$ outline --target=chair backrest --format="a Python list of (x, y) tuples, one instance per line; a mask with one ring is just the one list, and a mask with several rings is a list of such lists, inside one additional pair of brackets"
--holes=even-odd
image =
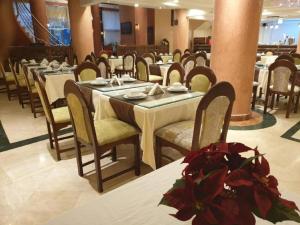
[(181, 57), (180, 61), (183, 65), (185, 61), (190, 55), (191, 57), (191, 54), (187, 53), (185, 54), (184, 53)]
[(145, 53), (144, 52), (143, 57), (146, 61), (148, 65), (150, 64), (154, 64), (155, 62), (155, 58), (153, 54), (149, 53)]
[(136, 73), (137, 79), (143, 81), (148, 82), (149, 80), (149, 70), (148, 65), (145, 59), (141, 57), (137, 57), (136, 60)]
[(128, 70), (134, 70), (135, 61), (135, 57), (134, 54), (132, 54), (128, 53), (130, 54), (125, 54), (123, 57), (123, 69)]
[(282, 93), (288, 93), (289, 91), (289, 82), (290, 80), (292, 85), (291, 87), (291, 91), (295, 90), (294, 89), (295, 81), (296, 76), (295, 75), (297, 68), (293, 63), (287, 60), (282, 59), (282, 60), (275, 61), (274, 63), (269, 66), (268, 84), (266, 88), (270, 89), (271, 82), (273, 79), (273, 84), (272, 91)]
[(100, 76), (106, 79), (111, 78), (111, 70), (107, 59), (103, 57), (100, 57), (97, 61), (97, 63), (96, 63), (98, 67), (100, 72)]
[(290, 55), (296, 53), (296, 49), (292, 49), (289, 53)]
[(9, 58), (8, 60), (10, 69), (13, 74), (14, 80), (17, 88), (20, 88), (20, 86), (16, 71), (14, 66), (14, 62)]
[(2, 63), (0, 63), (0, 78), (3, 77), (3, 79), (5, 83), (5, 84), (9, 84), (7, 79), (6, 74), (4, 67)]
[(97, 79), (95, 78), (100, 77), (100, 71), (98, 67), (94, 63), (90, 62), (84, 62), (77, 66), (78, 67), (74, 70), (75, 80), (78, 81), (79, 81), (79, 77), (81, 81), (85, 81)]
[(97, 57), (94, 52), (91, 52), (91, 56), (94, 64), (95, 63), (97, 62)]
[(226, 82), (220, 82), (211, 88), (201, 100), (197, 108), (194, 129), (192, 144), (192, 150), (198, 150), (213, 143), (221, 142), (225, 142), (228, 130), (232, 109), (235, 98), (235, 92), (233, 87), (230, 83)]
[(75, 138), (79, 141), (89, 145), (97, 146), (97, 141), (93, 119), (91, 112), (83, 95), (81, 91), (79, 86), (72, 80), (67, 80), (64, 87), (64, 92), (69, 110)]
[(48, 98), (45, 88), (45, 83), (41, 76), (36, 74), (35, 77), (34, 83), (38, 93), (43, 109), (44, 112), (47, 120), (50, 124), (53, 124), (54, 122), (54, 120), (50, 104)]
[(32, 83), (30, 83), (30, 79), (31, 80), (29, 76), (28, 68), (25, 67), (25, 65), (22, 66), (24, 72), (24, 76), (26, 85), (29, 92), (32, 93)]
[(78, 65), (78, 58), (76, 54), (73, 55), (72, 65)]
[(93, 59), (91, 55), (88, 55), (86, 56), (84, 61), (86, 62), (90, 62), (93, 63)]
[(190, 49), (185, 49), (184, 52), (184, 54), (191, 54), (191, 53)]
[(287, 60), (293, 63), (295, 63), (295, 61), (293, 57), (292, 56), (283, 54), (283, 55), (278, 56), (275, 61), (282, 60), (282, 59)]
[(176, 48), (173, 52), (173, 62), (177, 62), (177, 63), (181, 62), (181, 53), (182, 55), (181, 50), (177, 49)]
[(180, 63), (173, 63), (168, 70), (167, 75), (166, 85), (168, 86), (174, 84), (172, 83), (178, 82), (183, 83), (184, 81), (185, 71), (183, 67)]
[(215, 75), (213, 71), (210, 68), (206, 67), (194, 67), (189, 73), (186, 78), (186, 87), (192, 90), (193, 91), (203, 92), (207, 92), (211, 87), (215, 85), (217, 80)]
[(202, 52), (195, 54), (196, 62), (196, 66), (206, 66), (206, 62), (207, 58), (206, 53)]
[(185, 76), (187, 76), (187, 75), (196, 65), (196, 60), (195, 56), (191, 55), (189, 56), (185, 59), (183, 63), (182, 63), (185, 70)]
[(295, 53), (293, 54), (292, 55), (292, 56), (296, 65), (300, 65), (300, 54)]
[(101, 52), (100, 50), (99, 57), (104, 57), (104, 58), (108, 59), (110, 55), (109, 54), (107, 51), (102, 50)]

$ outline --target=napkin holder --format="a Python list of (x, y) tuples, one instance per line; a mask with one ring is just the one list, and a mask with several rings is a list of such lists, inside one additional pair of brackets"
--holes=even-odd
[(163, 94), (165, 93), (161, 86), (159, 84), (155, 84), (149, 92), (148, 95), (151, 96), (162, 94)]
[(112, 78), (110, 82), (111, 85), (116, 84), (120, 86), (121, 86), (121, 83), (119, 79), (115, 76), (113, 77)]

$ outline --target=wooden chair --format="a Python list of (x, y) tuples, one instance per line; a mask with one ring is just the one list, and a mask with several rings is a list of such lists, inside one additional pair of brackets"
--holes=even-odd
[[(17, 75), (15, 68), (15, 64), (17, 64), (17, 62), (12, 62), (10, 58), (9, 60), (8, 58), (9, 64), (10, 69), (13, 74), (14, 79), (16, 87), (17, 96), (18, 96), (19, 103), (24, 109), (24, 105), (30, 103), (29, 99), (29, 95), (28, 91), (27, 86), (24, 75)], [(22, 68), (21, 70), (23, 71)]]
[(69, 138), (74, 137), (72, 136), (74, 135), (70, 136), (59, 137), (59, 131), (71, 125), (71, 122), (69, 112), (67, 107), (54, 108), (54, 109), (51, 108), (45, 88), (45, 84), (43, 80), (39, 75), (35, 75), (35, 86), (39, 95), (43, 108), (45, 114), (47, 127), (49, 138), (50, 146), (52, 150), (54, 148), (53, 143), (54, 141), (57, 160), (60, 161), (61, 159), (61, 153), (71, 150), (69, 149), (65, 149), (61, 150), (59, 145), (59, 141)]
[(163, 80), (163, 78), (162, 76), (154, 75), (149, 74), (149, 67), (145, 59), (141, 57), (137, 57), (136, 62), (136, 77), (137, 79), (142, 81), (149, 82), (157, 83), (157, 82), (161, 84)]
[(120, 76), (125, 73), (129, 73), (132, 76), (134, 76), (135, 57), (134, 54), (132, 54), (128, 53), (130, 54), (125, 54), (123, 57), (123, 64), (115, 68), (115, 73)]
[(196, 66), (206, 66), (207, 57), (206, 53), (202, 52), (198, 52), (200, 53), (195, 54), (196, 62)]
[(78, 58), (76, 54), (73, 55), (72, 64), (71, 63), (72, 67), (74, 65), (78, 65), (79, 63), (78, 62)]
[(92, 62), (96, 64), (97, 60), (97, 57), (94, 52), (90, 52), (92, 53), (90, 54), (92, 58)]
[(295, 53), (291, 55), (293, 58), (296, 65), (300, 65), (300, 54)]
[(190, 49), (185, 49), (184, 52), (184, 54), (190, 54), (191, 56), (191, 52), (192, 53)]
[(184, 54), (183, 54), (180, 60), (181, 63), (184, 64), (185, 60), (190, 56), (192, 55), (188, 53)]
[[(264, 108), (264, 113), (266, 113), (270, 96), (272, 96), (271, 103), (271, 109), (273, 109), (276, 94), (284, 96), (288, 96), (288, 103), (287, 107), (286, 118), (289, 118), (290, 113), (290, 109), (293, 103), (295, 97), (297, 97), (295, 105), (294, 112), (297, 113), (300, 95), (300, 88), (295, 85), (297, 67), (291, 62), (287, 60), (278, 60), (269, 66), (269, 70), (267, 88), (265, 101)], [(271, 82), (273, 79), (273, 85)]]
[(173, 52), (173, 62), (179, 62), (177, 63), (181, 62), (181, 56), (182, 54), (180, 50), (179, 49), (175, 49)]
[(289, 55), (281, 54), (283, 55), (278, 56), (275, 61), (282, 60), (287, 60), (293, 63), (295, 63), (295, 61), (293, 57)]
[(167, 75), (166, 85), (168, 86), (174, 84), (172, 83), (178, 82), (183, 84), (184, 81), (185, 71), (181, 64), (179, 63), (173, 63), (168, 70)]
[(110, 55), (109, 52), (108, 52), (104, 50), (102, 50), (101, 52), (100, 50), (99, 57), (103, 57), (107, 59), (111, 56)]
[(186, 155), (192, 151), (196, 151), (213, 143), (220, 142), (225, 142), (228, 130), (232, 109), (233, 103), (235, 99), (235, 91), (231, 84), (227, 82), (220, 82), (211, 88), (201, 100), (196, 111), (196, 115), (195, 120), (183, 121), (171, 124), (159, 129), (155, 132), (156, 142), (156, 158), (157, 168), (161, 167), (162, 151), (162, 147), (170, 147), (178, 150), (181, 154)]
[(27, 68), (24, 65), (23, 68), (26, 85), (28, 90), (30, 103), (31, 108), (31, 112), (33, 113), (35, 119), (37, 113), (42, 113), (43, 111), (37, 109), (41, 109), (41, 107), (39, 95), (35, 86), (35, 85), (34, 81), (32, 77), (29, 77), (29, 73)]
[(77, 67), (74, 71), (75, 79), (78, 83), (80, 77), (80, 81), (83, 81), (94, 80), (98, 77), (100, 77), (100, 71), (98, 67), (94, 63), (90, 62), (84, 62), (78, 66)]
[(260, 69), (256, 67), (255, 68), (254, 79), (253, 83), (252, 94), (252, 98), (251, 109), (254, 110), (255, 108), (256, 101), (257, 97), (257, 92), (259, 84), (258, 81)]
[(142, 56), (146, 61), (148, 65), (156, 63), (155, 62), (155, 56), (153, 54), (149, 53), (144, 53)]
[(296, 53), (296, 49), (292, 49), (289, 53), (289, 55), (291, 55), (295, 53)]
[(211, 87), (215, 85), (217, 80), (215, 75), (213, 71), (210, 68), (206, 67), (194, 67), (189, 73), (186, 78), (186, 87), (193, 91), (204, 92), (206, 93)]
[(96, 65), (97, 65), (100, 71), (100, 76), (106, 79), (108, 79), (112, 77), (111, 68), (109, 64), (107, 59), (103, 57), (100, 57), (97, 61)]
[(91, 55), (87, 55), (84, 60), (85, 62), (89, 62), (93, 63), (93, 59)]
[(0, 72), (2, 75), (4, 83), (6, 94), (7, 92), (8, 100), (11, 101), (12, 97), (15, 97), (16, 95), (16, 89), (15, 80), (14, 76), (12, 72), (6, 72), (4, 68), (2, 63), (0, 63)]
[(185, 70), (185, 80), (188, 73), (189, 75), (189, 73), (196, 65), (196, 60), (195, 56), (192, 55), (188, 56), (185, 60), (184, 59), (182, 64)]
[[(126, 123), (114, 118), (99, 120), (94, 121), (90, 110), (79, 88), (74, 81), (68, 80), (65, 84), (64, 90), (68, 105), (71, 117), (71, 119), (74, 131), (74, 138), (76, 149), (76, 153), (78, 169), (78, 174), (83, 177), (83, 167), (92, 163), (95, 163), (97, 179), (97, 188), (98, 192), (103, 192), (103, 182), (109, 180), (134, 169), (137, 176), (140, 175), (140, 160), (139, 137), (139, 133), (136, 128)], [(135, 153), (135, 165), (125, 170), (106, 178), (102, 178), (100, 158), (111, 156), (113, 161), (117, 161), (117, 155), (116, 146), (122, 144), (133, 144)], [(83, 163), (82, 160), (81, 146), (83, 145), (92, 149), (94, 154), (94, 160)]]

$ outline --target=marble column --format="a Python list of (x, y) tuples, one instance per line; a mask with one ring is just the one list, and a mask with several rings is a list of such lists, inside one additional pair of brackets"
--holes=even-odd
[(218, 81), (228, 81), (234, 86), (236, 94), (236, 98), (233, 109), (233, 120), (244, 120), (249, 118), (251, 114), (250, 105), (252, 93), (252, 85), (254, 74), (254, 68), (255, 64), (259, 33), (259, 28), (263, 3), (263, 0), (215, 0), (215, 4), (212, 47), (211, 66), (215, 73)]
[(299, 55), (300, 53), (300, 32), (299, 35), (298, 40), (297, 51), (296, 51)]
[(48, 25), (47, 27), (48, 21), (46, 9), (46, 4), (45, 0), (30, 0), (30, 7), (32, 16), (32, 20), (34, 32), (36, 38), (36, 42), (41, 43), (43, 43), (47, 45), (49, 44), (49, 40)]
[(91, 53), (94, 49), (94, 45), (93, 28), (92, 21), (93, 19), (90, 6), (81, 6), (80, 4), (80, 0), (69, 0), (68, 3), (71, 30), (72, 40), (72, 45), (74, 52), (77, 56), (79, 61), (79, 63), (83, 61), (86, 55)]

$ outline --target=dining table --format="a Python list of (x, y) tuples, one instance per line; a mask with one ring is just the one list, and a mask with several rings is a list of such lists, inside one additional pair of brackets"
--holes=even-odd
[[(163, 205), (159, 205), (159, 203), (164, 194), (170, 189), (175, 182), (176, 179), (181, 178), (181, 173), (186, 165), (181, 163), (184, 160), (180, 159), (176, 161), (126, 184), (105, 194), (98, 197), (92, 201), (82, 206), (70, 210), (57, 217), (50, 220), (44, 225), (130, 225), (191, 225), (192, 221), (183, 222), (176, 219), (170, 215), (176, 213), (176, 209)], [(294, 200), (299, 206), (300, 202), (300, 198), (297, 194), (291, 193), (286, 190), (282, 197)], [(269, 222), (256, 217), (256, 225), (270, 225), (273, 224)], [(288, 221), (276, 223), (278, 225), (295, 225), (299, 223)]]
[(154, 134), (156, 130), (169, 124), (186, 120), (194, 120), (197, 107), (204, 94), (205, 93), (188, 91), (182, 92), (172, 92), (168, 91), (167, 87), (162, 87), (163, 92), (159, 94), (151, 96), (146, 94), (146, 97), (142, 99), (128, 99), (124, 96), (130, 92), (142, 92), (147, 93), (147, 89), (151, 89), (154, 85), (153, 83), (143, 82), (138, 81), (134, 83), (121, 85), (122, 86), (115, 85), (100, 86), (98, 87), (86, 82), (80, 82), (79, 84), (92, 90), (93, 102), (95, 111), (94, 118), (95, 120), (99, 120), (109, 118), (116, 118), (128, 123), (138, 128), (141, 132), (140, 142), (142, 151), (143, 151), (142, 161), (153, 169), (156, 169), (155, 154), (154, 146), (155, 142)]

